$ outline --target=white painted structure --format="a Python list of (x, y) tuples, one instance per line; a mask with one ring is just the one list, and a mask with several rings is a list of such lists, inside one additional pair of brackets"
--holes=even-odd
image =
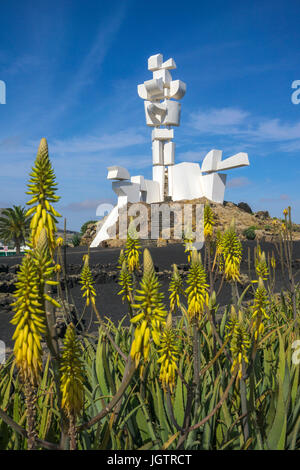
[(146, 124), (152, 128), (152, 180), (147, 180), (141, 175), (130, 177), (128, 170), (119, 166), (109, 167), (107, 179), (112, 180), (112, 188), (118, 197), (117, 205), (108, 216), (92, 243), (90, 247), (97, 247), (100, 242), (109, 238), (107, 231), (118, 219), (118, 210), (128, 203), (145, 202), (150, 204), (162, 202), (168, 197), (171, 201), (189, 200), (204, 197), (214, 202), (223, 203), (226, 183), (226, 175), (218, 172), (249, 165), (248, 155), (243, 152), (222, 160), (222, 150), (211, 150), (205, 157), (200, 167), (199, 163), (186, 162), (175, 164), (175, 154), (174, 131), (170, 126), (180, 126), (181, 105), (179, 101), (186, 93), (186, 84), (180, 80), (172, 80), (171, 70), (176, 69), (175, 61), (171, 58), (164, 62), (162, 54), (155, 54), (148, 59), (148, 70), (153, 73), (153, 78), (137, 86), (138, 95), (144, 100), (144, 104)]

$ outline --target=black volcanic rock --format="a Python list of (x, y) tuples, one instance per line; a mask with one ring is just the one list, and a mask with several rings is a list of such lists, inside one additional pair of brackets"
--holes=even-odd
[(269, 219), (270, 217), (269, 212), (267, 211), (259, 211), (255, 213), (255, 217), (259, 218), (260, 219)]
[(237, 207), (246, 212), (250, 214), (253, 214), (251, 207), (246, 203), (245, 202), (241, 202), (237, 204)]

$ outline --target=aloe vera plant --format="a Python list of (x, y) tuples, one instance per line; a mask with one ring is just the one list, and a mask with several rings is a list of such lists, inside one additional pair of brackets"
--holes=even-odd
[[(60, 278), (61, 274), (66, 287), (66, 270), (51, 257), (55, 250), (62, 265), (61, 239), (55, 240), (55, 218), (46, 216), (47, 211), (58, 217), (54, 208), (45, 203), (45, 212), (37, 208), (39, 233), (43, 234), (43, 222), (46, 230), (42, 248), (38, 242), (36, 224), (32, 226), (34, 242), (25, 259), (30, 288), (24, 284), (24, 265), (19, 274), (17, 313), (14, 321), (19, 333), (26, 323), (32, 330), (44, 347), (35, 350), (36, 357), (33, 368), (28, 365), (27, 349), (34, 348), (31, 341), (24, 343), (17, 333), (14, 338), (17, 342), (14, 353), (0, 369), (0, 449), (44, 448), (49, 449), (174, 450), (178, 449), (197, 450), (253, 449), (258, 450), (300, 449), (300, 408), (299, 365), (294, 362), (292, 345), (299, 335), (300, 288), (290, 280), (290, 290), (274, 295), (275, 276), (275, 257), (263, 254), (258, 246), (254, 254), (257, 279), (252, 279), (240, 294), (238, 287), (242, 247), (233, 225), (224, 233), (214, 232), (213, 213), (210, 207), (205, 209), (207, 242), (203, 261), (194, 251), (187, 250), (189, 269), (187, 277), (183, 277), (175, 265), (169, 287), (169, 299), (164, 296), (148, 249), (143, 255), (143, 274), (139, 283), (141, 248), (137, 240), (129, 233), (125, 251), (121, 252), (119, 263), (120, 306), (124, 309), (124, 317), (117, 325), (103, 315), (104, 307), (101, 303), (101, 296), (97, 297), (87, 254), (84, 258), (81, 282), (85, 302), (84, 313), (89, 309), (98, 324), (98, 331), (93, 334), (71, 325), (66, 311), (67, 334), (62, 344), (56, 339), (54, 323), (55, 315), (48, 305), (61, 306), (45, 288), (46, 282), (56, 285), (61, 298)], [(286, 252), (288, 264), (291, 256), (289, 226), (287, 222), (278, 235), (282, 254)], [(218, 294), (227, 281), (232, 289), (232, 302), (220, 313)], [(34, 399), (31, 403), (24, 393), (24, 377), (33, 377)], [(51, 174), (51, 192), (55, 177), (48, 157), (48, 147), (43, 139), (42, 150), (47, 153), (45, 164)], [(44, 171), (35, 171), (35, 195), (45, 178)], [(52, 204), (58, 199), (49, 193)], [(246, 293), (251, 294), (251, 299), (245, 302)], [(35, 322), (44, 327), (37, 329)]]

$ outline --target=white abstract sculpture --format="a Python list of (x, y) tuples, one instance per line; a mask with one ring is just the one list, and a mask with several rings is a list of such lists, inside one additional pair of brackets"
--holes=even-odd
[(117, 166), (108, 167), (108, 174), (107, 179), (112, 180), (112, 188), (118, 197), (118, 204), (111, 212), (90, 246), (93, 247), (98, 246), (101, 241), (109, 238), (107, 231), (118, 219), (118, 210), (128, 203), (145, 202), (149, 204), (162, 202), (168, 199), (173, 201), (188, 200), (204, 197), (214, 202), (223, 203), (226, 183), (226, 175), (218, 172), (249, 165), (248, 155), (243, 152), (222, 160), (222, 150), (212, 150), (205, 156), (201, 168), (199, 163), (186, 162), (175, 164), (175, 155), (174, 130), (169, 127), (173, 126), (178, 127), (180, 124), (181, 104), (177, 101), (184, 97), (186, 90), (186, 84), (180, 80), (172, 80), (170, 70), (176, 69), (175, 61), (171, 58), (163, 62), (163, 54), (156, 54), (148, 58), (148, 69), (153, 75), (152, 79), (146, 81), (137, 87), (138, 94), (144, 101), (146, 124), (152, 128), (152, 180), (147, 180), (142, 176), (134, 176), (130, 178), (129, 172), (125, 168)]

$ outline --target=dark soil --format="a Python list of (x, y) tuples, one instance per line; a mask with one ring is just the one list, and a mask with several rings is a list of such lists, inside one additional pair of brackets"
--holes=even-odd
[[(97, 295), (97, 307), (103, 318), (107, 317), (116, 323), (127, 313), (127, 307), (122, 303), (121, 296), (117, 295), (119, 291), (117, 263), (120, 249), (112, 248), (96, 248), (90, 250), (90, 265), (92, 269)], [(0, 286), (0, 319), (0, 339), (4, 341), (9, 348), (12, 344), (11, 339), (15, 327), (9, 323), (14, 314), (5, 299), (11, 299), (12, 285), (10, 285), (21, 259), (19, 256), (0, 258), (0, 279), (5, 279)], [(169, 280), (173, 263), (177, 264), (185, 277), (187, 270), (187, 256), (182, 245), (173, 244), (165, 247), (149, 247), (164, 293), (168, 295)], [(87, 248), (81, 246), (67, 249), (67, 263), (71, 301), (76, 305), (78, 310), (82, 311), (84, 304), (81, 294), (80, 284), (78, 284), (79, 276), (82, 266), (82, 256), (87, 253)], [(240, 271), (244, 274), (245, 285), (249, 282), (248, 252), (251, 256), (250, 278), (255, 279), (255, 273), (253, 263), (253, 255), (256, 242), (243, 242), (243, 258)], [(260, 244), (266, 255), (274, 253), (277, 262), (275, 291), (279, 292), (285, 288), (286, 273), (282, 273), (278, 256), (274, 244), (265, 242)], [(293, 265), (296, 283), (300, 281), (300, 242), (293, 242)], [(218, 297), (218, 301), (221, 306), (229, 303), (231, 299), (231, 293), (230, 286), (225, 285)], [(90, 314), (88, 311), (85, 315), (86, 325), (89, 324)], [(96, 326), (93, 322), (90, 330), (95, 330)], [(243, 286), (239, 286), (240, 293), (243, 289)], [(251, 298), (251, 290), (247, 299)], [(218, 289), (219, 281), (215, 284)]]

